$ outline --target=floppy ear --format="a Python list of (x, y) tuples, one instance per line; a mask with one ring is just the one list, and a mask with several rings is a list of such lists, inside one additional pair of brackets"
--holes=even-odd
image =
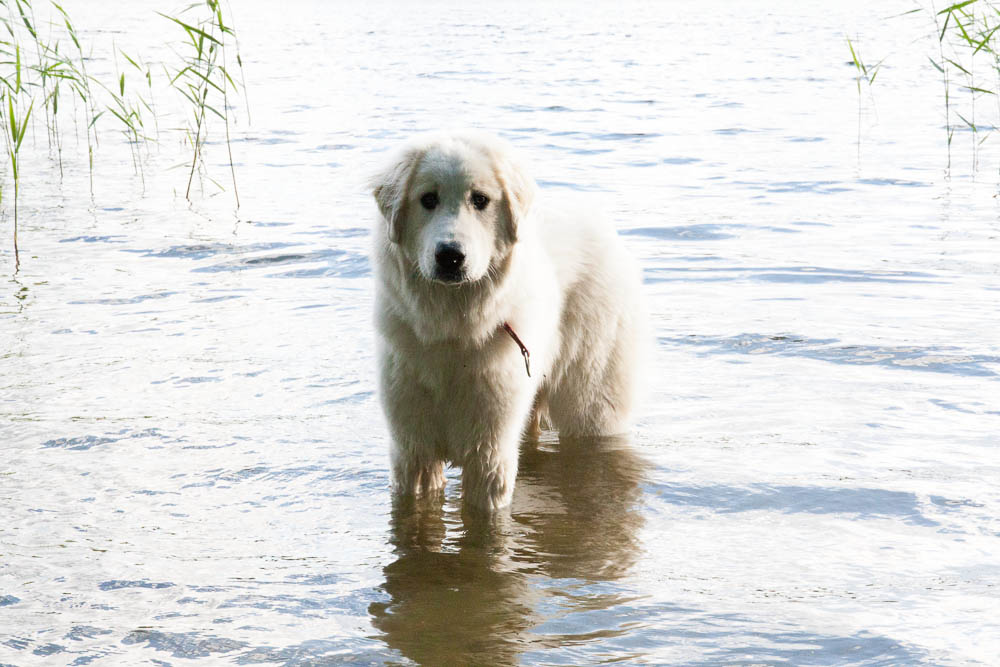
[(388, 226), (388, 238), (394, 243), (400, 243), (406, 213), (407, 199), (416, 165), (419, 161), (420, 151), (411, 148), (404, 151), (391, 166), (375, 176), (372, 180), (373, 194), (382, 215)]
[(535, 197), (537, 186), (533, 178), (514, 160), (508, 158), (503, 161), (497, 170), (497, 176), (504, 192), (503, 203), (507, 210), (509, 224), (508, 231), (509, 239), (512, 243), (517, 241), (519, 225), (528, 214)]

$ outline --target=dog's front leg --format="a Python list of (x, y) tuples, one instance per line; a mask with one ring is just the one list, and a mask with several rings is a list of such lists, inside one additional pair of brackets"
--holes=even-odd
[(392, 436), (390, 453), (393, 487), (395, 493), (401, 497), (414, 497), (424, 495), (433, 495), (445, 488), (444, 464), (439, 445), (441, 436), (435, 422), (428, 416), (436, 414), (436, 406), (430, 393), (407, 371), (407, 367), (394, 357), (387, 355), (381, 358), (380, 394)]
[(517, 461), (523, 432), (538, 388), (536, 382), (520, 374), (521, 367), (516, 363), (508, 365), (513, 371), (492, 384), (481, 387), (482, 394), (475, 397), (476, 427), (471, 434), (471, 442), (462, 461), (462, 497), (464, 506), (474, 511), (491, 512), (509, 506), (514, 493), (514, 481), (517, 477)]
[(462, 484), (464, 505), (469, 509), (490, 512), (506, 507), (511, 503), (518, 467), (519, 445), (536, 387), (528, 383), (502, 388), (483, 404), (499, 407), (495, 412), (484, 410), (479, 413), (481, 430), (477, 430), (475, 439), (462, 461)]

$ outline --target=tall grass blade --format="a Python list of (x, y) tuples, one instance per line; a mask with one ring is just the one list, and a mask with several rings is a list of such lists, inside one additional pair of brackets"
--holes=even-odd
[(965, 0), (965, 1), (958, 3), (952, 5), (936, 13), (939, 15), (944, 14), (950, 14), (957, 10), (958, 10), (975, 3), (979, 0)]

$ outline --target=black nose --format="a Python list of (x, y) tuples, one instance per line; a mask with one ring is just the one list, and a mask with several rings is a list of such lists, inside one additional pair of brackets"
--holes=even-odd
[(448, 281), (456, 281), (461, 278), (465, 256), (457, 243), (439, 243), (436, 249), (435, 258), (437, 266), (437, 276), (441, 279)]

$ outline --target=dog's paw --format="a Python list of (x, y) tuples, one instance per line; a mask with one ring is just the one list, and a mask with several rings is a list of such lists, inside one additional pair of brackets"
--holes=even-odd
[(516, 476), (516, 465), (505, 465), (494, 468), (484, 469), (475, 464), (466, 464), (463, 469), (463, 504), (468, 510), (490, 513), (506, 508), (511, 504)]
[(394, 467), (394, 474), (393, 487), (396, 494), (405, 497), (424, 497), (436, 495), (445, 489), (446, 481), (443, 462), (435, 462), (427, 464), (405, 463), (398, 461)]

